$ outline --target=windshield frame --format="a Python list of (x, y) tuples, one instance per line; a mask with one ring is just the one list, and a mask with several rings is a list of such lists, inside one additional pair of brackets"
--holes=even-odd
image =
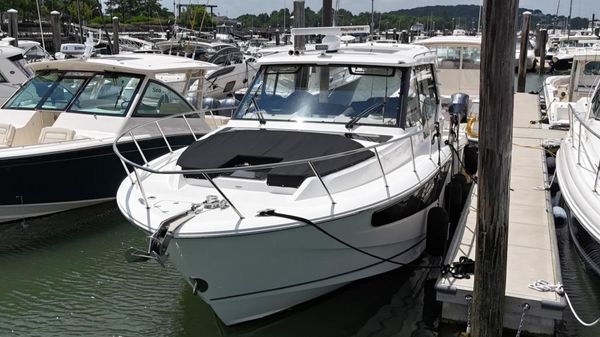
[[(292, 64), (266, 64), (261, 66), (243, 98), (232, 116), (232, 120), (255, 120), (252, 118), (244, 118), (250, 108), (256, 105), (256, 98), (265, 91), (265, 75), (296, 74), (304, 67), (336, 67), (347, 68), (349, 73), (353, 75), (373, 77), (387, 77), (398, 78), (399, 82), (398, 88), (390, 89), (387, 96), (383, 99), (386, 101), (392, 98), (398, 98), (397, 115), (396, 121), (392, 124), (382, 123), (368, 123), (357, 121), (352, 125), (372, 126), (379, 127), (391, 127), (396, 128), (401, 127), (404, 113), (408, 86), (403, 84), (406, 79), (406, 74), (411, 72), (412, 67), (392, 66), (377, 66), (365, 64), (353, 64), (333, 63), (329, 64), (307, 63), (296, 63)], [(314, 123), (321, 124), (346, 125), (349, 121), (333, 121), (302, 119), (277, 119), (263, 118), (261, 113), (257, 120), (268, 122)], [(373, 68), (392, 69), (391, 73), (387, 75), (373, 73), (361, 74), (352, 70), (352, 68)], [(283, 67), (298, 68), (293, 71), (286, 71), (278, 72), (268, 71), (273, 67)], [(392, 95), (398, 91), (398, 96)], [(261, 103), (258, 101), (258, 109), (259, 108)], [(251, 89), (257, 88), (255, 92)]]

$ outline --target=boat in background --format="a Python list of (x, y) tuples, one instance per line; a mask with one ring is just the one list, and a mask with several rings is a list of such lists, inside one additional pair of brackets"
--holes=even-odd
[[(568, 135), (562, 142), (556, 158), (556, 173), (561, 195), (567, 210), (567, 220), (572, 239), (576, 247), (586, 264), (600, 277), (600, 196), (599, 192), (600, 186), (600, 85), (596, 85), (593, 96), (581, 98), (576, 105), (570, 105), (570, 123), (571, 127)], [(586, 105), (581, 101), (587, 101)]]
[(12, 46), (0, 45), (0, 106), (25, 82), (31, 77), (32, 71), (27, 68), (23, 50)]
[[(112, 150), (112, 143), (123, 130), (163, 116), (196, 110), (184, 97), (191, 93), (185, 84), (198, 80), (202, 81), (206, 71), (212, 69), (214, 65), (171, 56), (147, 54), (124, 54), (112, 56), (85, 57), (60, 61), (38, 62), (29, 64), (35, 75), (8, 99), (0, 110), (0, 210), (0, 222), (4, 222), (44, 215), (112, 200), (119, 184), (124, 176), (120, 162)], [(175, 119), (161, 128), (151, 127), (138, 130), (137, 144), (130, 139), (120, 139), (126, 151), (142, 150), (144, 160), (149, 160), (189, 142), (189, 128), (205, 133), (210, 130), (201, 113), (194, 118)], [(171, 73), (180, 74), (180, 93), (159, 79)], [(198, 90), (195, 94), (201, 101), (202, 92)]]
[[(433, 215), (444, 198), (444, 187), (459, 165), (452, 165), (454, 155), (453, 146), (459, 151), (466, 142), (442, 117), (435, 75), (435, 55), (423, 46), (403, 45), (394, 48), (355, 44), (341, 46), (337, 35), (346, 32), (369, 32), (368, 27), (303, 28), (291, 30), (294, 35), (326, 35), (322, 43), (304, 52), (275, 54), (259, 58), (260, 70), (229, 124), (179, 149), (146, 164), (123, 152), (117, 138), (115, 150), (124, 163), (135, 168), (121, 185), (117, 194), (117, 204), (124, 216), (135, 226), (151, 236), (147, 250), (129, 249), (131, 261), (157, 260), (162, 263), (168, 258), (198, 295), (208, 304), (225, 324), (232, 325), (272, 314), (332, 291), (353, 281), (389, 271), (412, 262), (424, 252), (428, 220), (436, 221)], [(440, 228), (434, 232), (446, 241), (450, 230)]]
[(436, 78), (440, 86), (440, 96), (443, 105), (453, 110), (459, 108), (467, 122), (466, 130), (469, 141), (476, 143), (479, 137), (478, 119), (479, 111), (479, 94), (481, 51), (481, 36), (452, 35), (454, 36), (438, 36), (418, 41), (414, 44), (425, 46), (436, 53), (437, 59), (437, 67)]
[(570, 75), (565, 75), (551, 76), (545, 79), (543, 88), (545, 96), (546, 113), (550, 128), (556, 128), (569, 127), (570, 123), (570, 110), (576, 107), (577, 104), (587, 104), (586, 102), (578, 103), (582, 98), (589, 98), (600, 80), (600, 48), (583, 48), (572, 54), (573, 62), (573, 67)]

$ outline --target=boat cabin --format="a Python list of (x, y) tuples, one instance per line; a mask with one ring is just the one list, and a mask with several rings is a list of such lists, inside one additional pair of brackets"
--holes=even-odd
[(2, 147), (17, 147), (82, 139), (96, 139), (104, 137), (114, 137), (126, 126), (152, 118), (192, 111), (196, 109), (189, 101), (201, 102), (201, 91), (191, 92), (190, 83), (203, 79), (206, 70), (214, 68), (210, 63), (194, 62), (178, 57), (150, 54), (130, 54), (46, 62), (29, 64), (28, 67), (35, 72), (35, 76), (21, 87), (0, 109), (0, 138)]
[(0, 104), (4, 103), (6, 99), (16, 91), (22, 83), (26, 82), (32, 74), (32, 71), (26, 67), (26, 61), (24, 57), (24, 53), (22, 49), (10, 46), (0, 46)]

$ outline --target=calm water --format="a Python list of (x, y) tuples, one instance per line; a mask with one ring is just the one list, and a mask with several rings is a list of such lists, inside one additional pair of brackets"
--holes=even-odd
[[(191, 294), (191, 290), (172, 267), (163, 268), (154, 262), (127, 264), (122, 253), (130, 246), (145, 247), (145, 235), (127, 223), (112, 202), (102, 205), (25, 222), (0, 226), (0, 336), (167, 336), (172, 337), (195, 336), (341, 336), (436, 336), (435, 317), (439, 307), (433, 302), (426, 271), (404, 268), (359, 282), (288, 311), (265, 319), (227, 328), (218, 321), (208, 306)], [(600, 280), (586, 271), (564, 229), (559, 229), (563, 275), (567, 290), (583, 318), (590, 321), (600, 314)], [(575, 323), (571, 314), (565, 313), (566, 321), (559, 329), (559, 336), (600, 336), (600, 328), (583, 328)], [(527, 91), (539, 91), (542, 81), (537, 75), (529, 74)], [(453, 336), (462, 327), (444, 326), (441, 336)]]

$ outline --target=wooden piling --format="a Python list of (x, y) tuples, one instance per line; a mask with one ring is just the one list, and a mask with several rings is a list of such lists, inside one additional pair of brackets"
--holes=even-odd
[(112, 25), (113, 41), (113, 45), (112, 54), (119, 54), (119, 18), (115, 15), (112, 19)]
[[(294, 0), (294, 28), (301, 28), (305, 27), (305, 0)], [(294, 36), (294, 48), (296, 51), (303, 52), (305, 49), (305, 36)]]
[(56, 11), (52, 11), (50, 14), (51, 18), (52, 35), (52, 39), (53, 49), (55, 53), (60, 51), (60, 49), (62, 42), (61, 33), (60, 12)]
[(333, 11), (332, 0), (323, 0), (322, 15), (322, 26), (325, 27), (331, 27), (333, 24)]
[(521, 36), (520, 47), (520, 53), (518, 73), (518, 79), (517, 92), (525, 92), (526, 82), (526, 74), (527, 70), (526, 65), (528, 48), (529, 36), (529, 26), (530, 18), (532, 13), (527, 11), (523, 13), (522, 24)]
[(482, 11), (483, 25), (480, 90), (480, 122), (478, 186), (475, 274), (472, 318), (473, 324), (473, 337), (502, 336), (505, 298), (509, 212), (509, 192), (512, 143), (514, 66), (515, 44), (515, 13), (517, 12), (518, 0), (485, 0)]
[(280, 46), (281, 40), (280, 32), (279, 29), (276, 29), (275, 34), (275, 38), (276, 46)]
[(14, 9), (10, 9), (5, 13), (7, 14), (8, 26), (8, 35), (14, 39), (15, 40), (11, 41), (11, 45), (18, 47), (18, 11)]
[(540, 38), (538, 42), (538, 46), (540, 53), (540, 61), (538, 66), (539, 74), (541, 75), (545, 74), (546, 54), (546, 47), (548, 35), (547, 29), (541, 29), (540, 32)]

